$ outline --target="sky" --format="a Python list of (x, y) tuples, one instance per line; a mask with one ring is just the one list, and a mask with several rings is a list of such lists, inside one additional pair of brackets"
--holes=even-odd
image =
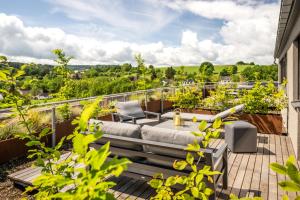
[(44, 63), (53, 63), (54, 57), (50, 51), (59, 48), (64, 50), (66, 54), (74, 57), (71, 64), (111, 64), (134, 63), (134, 55), (140, 53), (147, 63), (157, 66), (182, 65), (198, 65), (206, 60), (216, 64), (232, 64), (238, 61), (253, 62), (261, 64), (270, 64), (274, 62), (273, 53), (275, 44), (280, 4), (279, 0), (0, 0), (0, 55), (5, 55), (12, 61)]

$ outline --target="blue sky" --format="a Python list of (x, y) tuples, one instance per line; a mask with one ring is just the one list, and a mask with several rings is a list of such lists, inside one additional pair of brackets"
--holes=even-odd
[(68, 54), (72, 54), (75, 58), (73, 62), (78, 64), (115, 63), (133, 62), (133, 55), (141, 52), (147, 63), (158, 65), (191, 65), (198, 64), (206, 60), (219, 64), (230, 64), (239, 60), (252, 61), (265, 64), (273, 62), (272, 55), (275, 43), (279, 6), (279, 1), (237, 0), (216, 0), (212, 1), (200, 0), (196, 1), (170, 0), (160, 1), (156, 0), (65, 0), (0, 0), (0, 32), (4, 36), (0, 40), (0, 54), (6, 55), (13, 60), (23, 61), (50, 62), (53, 57), (50, 52), (52, 48), (63, 48)]

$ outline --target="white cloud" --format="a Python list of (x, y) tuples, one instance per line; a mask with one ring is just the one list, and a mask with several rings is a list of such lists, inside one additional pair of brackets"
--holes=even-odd
[(128, 31), (137, 35), (142, 34), (148, 34), (159, 30), (163, 27), (169, 23), (179, 15), (173, 12), (168, 12), (170, 9), (160, 6), (160, 4), (154, 4), (149, 1), (138, 1), (132, 2), (121, 0), (75, 0), (48, 0), (54, 7), (53, 12), (60, 12), (65, 14), (70, 18), (81, 21), (94, 21), (98, 22), (99, 20), (106, 24), (124, 31)]
[[(71, 1), (56, 1), (56, 5), (61, 5), (55, 9), (62, 9), (70, 17), (82, 20), (87, 20), (98, 18), (105, 21), (113, 26), (117, 26), (121, 22), (125, 28), (132, 28), (139, 29), (142, 33), (151, 30), (157, 30), (169, 22), (170, 18), (166, 18), (166, 22), (161, 22), (166, 16), (165, 9), (161, 7), (177, 10), (177, 12), (191, 12), (197, 15), (210, 19), (218, 19), (224, 21), (219, 33), (223, 41), (216, 42), (209, 39), (200, 41), (196, 32), (189, 30), (182, 30), (181, 43), (177, 46), (167, 46), (162, 42), (158, 41), (154, 43), (132, 43), (114, 39), (113, 37), (92, 37), (69, 34), (58, 28), (34, 27), (25, 26), (21, 19), (15, 16), (9, 16), (5, 14), (0, 14), (0, 54), (5, 54), (16, 60), (23, 61), (30, 61), (49, 62), (53, 58), (50, 51), (56, 48), (62, 48), (69, 54), (76, 58), (73, 63), (89, 64), (134, 62), (133, 55), (140, 52), (149, 64), (162, 65), (189, 65), (198, 64), (206, 60), (216, 63), (227, 64), (234, 63), (239, 60), (250, 61), (264, 64), (273, 62), (273, 51), (275, 43), (277, 21), (278, 17), (279, 7), (279, 3), (263, 4), (259, 1), (248, 0), (228, 1), (230, 0), (206, 1), (183, 1), (179, 0), (169, 1), (163, 1), (145, 0), (150, 6), (153, 12), (153, 8), (157, 8), (157, 17), (144, 16), (143, 19), (132, 20), (122, 16), (126, 16), (125, 11), (118, 3), (118, 1), (114, 4), (115, 12), (113, 16), (107, 17), (112, 11), (104, 4), (98, 3), (101, 1), (92, 0), (88, 0), (90, 4), (83, 4), (83, 0)], [(99, 29), (99, 35), (103, 35), (101, 29)], [(143, 14), (150, 12), (143, 10)], [(100, 9), (97, 13), (95, 10)], [(80, 10), (85, 12), (78, 12)]]

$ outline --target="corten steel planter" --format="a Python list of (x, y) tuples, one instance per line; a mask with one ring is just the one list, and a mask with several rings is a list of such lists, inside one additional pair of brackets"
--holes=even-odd
[(282, 120), (282, 116), (279, 114), (248, 114), (244, 113), (246, 114), (237, 115), (238, 118), (242, 120), (247, 121), (252, 124), (256, 126), (258, 130), (258, 132), (268, 134), (274, 134), (281, 135), (285, 132), (284, 129)]
[(62, 137), (67, 136), (73, 133), (74, 129), (75, 129), (76, 125), (72, 125), (73, 118), (71, 118), (71, 119), (63, 121), (64, 122), (58, 122), (56, 125), (56, 142), (58, 143), (61, 139)]
[[(29, 147), (26, 146), (26, 140), (22, 140), (17, 138), (10, 138), (12, 139), (2, 140), (0, 142), (0, 163), (3, 163), (15, 158), (20, 158), (18, 157), (26, 156), (28, 151)], [(56, 142), (58, 143), (62, 137), (72, 134), (76, 126), (72, 125), (71, 123), (73, 119), (71, 119), (66, 121), (59, 123), (56, 124)], [(41, 140), (46, 143), (46, 145), (50, 146), (51, 144), (51, 135), (48, 135)]]
[(163, 108), (164, 112), (168, 111), (173, 109), (173, 105), (174, 103), (168, 100), (164, 100), (163, 103)]
[(17, 138), (10, 138), (12, 139), (2, 140), (0, 142), (0, 163), (4, 163), (12, 159), (27, 155), (28, 147), (25, 145), (26, 143), (27, 142)]
[[(281, 114), (275, 114), (279, 112), (273, 111), (268, 114), (250, 114), (246, 113), (236, 114), (232, 116), (235, 118), (241, 120), (246, 121), (256, 126), (258, 130), (259, 133), (270, 134), (274, 134), (281, 135), (285, 133), (283, 125), (282, 118)], [(194, 113), (199, 114), (205, 114), (214, 115), (222, 111), (211, 110), (201, 109), (181, 109), (182, 112)]]
[[(147, 104), (147, 111), (149, 111), (159, 113), (161, 112), (161, 100), (150, 100), (152, 101), (148, 101)], [(146, 108), (144, 102), (142, 104), (142, 109), (145, 110), (146, 110)]]
[(98, 117), (99, 120), (106, 121), (113, 121), (112, 118), (112, 114), (108, 114), (100, 117)]

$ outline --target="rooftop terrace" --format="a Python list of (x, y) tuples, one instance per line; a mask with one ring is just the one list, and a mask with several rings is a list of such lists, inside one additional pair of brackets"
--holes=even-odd
[[(229, 199), (229, 194), (235, 194), (236, 196), (243, 197), (247, 196), (249, 197), (260, 196), (264, 199), (273, 199), (271, 200), (281, 199), (284, 193), (282, 189), (277, 185), (278, 181), (286, 180), (284, 176), (276, 174), (269, 168), (269, 164), (273, 162), (283, 163), (290, 155), (294, 155), (294, 151), (289, 137), (270, 134), (258, 134), (258, 141), (257, 139), (258, 148), (257, 153), (229, 153), (229, 157), (228, 161), (229, 169), (228, 173), (229, 177), (228, 181), (229, 185), (227, 190), (217, 189), (218, 199)], [(154, 189), (149, 186), (146, 181), (139, 180), (132, 177), (121, 176), (120, 178), (113, 178), (112, 180), (118, 184), (111, 191), (117, 199), (148, 199), (155, 194)], [(217, 148), (224, 143), (224, 139), (215, 139), (210, 145), (212, 148)], [(21, 173), (11, 174), (11, 178), (17, 180)], [(36, 174), (33, 173), (30, 177), (27, 172), (27, 176), (26, 180), (31, 181)], [(291, 199), (295, 198), (296, 193), (288, 193), (288, 195)], [(298, 167), (300, 164), (298, 161)]]

